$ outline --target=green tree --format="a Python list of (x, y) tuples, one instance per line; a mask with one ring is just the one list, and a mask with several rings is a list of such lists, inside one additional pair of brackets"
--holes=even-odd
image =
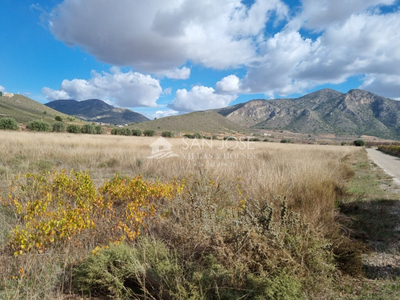
[(89, 124), (84, 124), (86, 125), (83, 125), (81, 129), (81, 133), (86, 134), (92, 134), (96, 133), (95, 128), (93, 125)]
[(98, 134), (103, 134), (104, 132), (104, 128), (102, 126), (98, 125), (99, 126), (95, 126), (95, 133)]
[(18, 124), (15, 119), (11, 118), (2, 118), (0, 121), (0, 129), (9, 130), (18, 130), (19, 128)]
[(141, 136), (142, 135), (142, 131), (138, 129), (133, 129), (132, 131), (132, 135), (135, 136)]
[(170, 131), (163, 131), (161, 135), (163, 137), (170, 138), (174, 137), (174, 133)]
[(76, 133), (74, 134), (80, 133), (81, 129), (79, 125), (71, 124), (72, 125), (68, 125), (66, 130), (68, 131), (66, 132), (72, 133)]
[(36, 120), (29, 122), (26, 127), (31, 130), (33, 131), (42, 132), (46, 132), (51, 131), (52, 128), (50, 124), (44, 121), (39, 120)]
[(360, 147), (365, 146), (366, 144), (364, 140), (358, 139), (359, 140), (355, 140), (353, 143), (355, 146)]
[(56, 116), (55, 119), (56, 121), (61, 122), (63, 121), (62, 117), (60, 116)]
[(143, 132), (144, 136), (154, 136), (155, 135), (155, 131), (153, 130), (148, 130), (150, 129), (146, 130)]
[(52, 131), (55, 132), (65, 132), (66, 128), (65, 130), (65, 126), (63, 122), (56, 122), (53, 124)]

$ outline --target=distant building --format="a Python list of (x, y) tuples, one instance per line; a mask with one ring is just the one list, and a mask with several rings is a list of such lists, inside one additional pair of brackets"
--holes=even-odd
[(14, 94), (6, 92), (4, 92), (3, 95), (5, 97), (9, 97), (10, 98), (14, 96)]

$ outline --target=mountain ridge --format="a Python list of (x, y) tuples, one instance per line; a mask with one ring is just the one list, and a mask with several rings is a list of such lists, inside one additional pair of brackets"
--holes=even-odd
[(269, 100), (257, 99), (232, 106), (214, 110), (234, 122), (244, 127), (255, 129), (278, 129), (304, 133), (345, 135), (343, 134), (370, 135), (385, 138), (393, 138), (400, 139), (400, 102), (380, 96), (371, 92), (358, 89), (353, 89), (343, 93), (330, 89), (324, 89), (296, 98), (288, 98)]
[(73, 100), (73, 99), (71, 100), (57, 100), (50, 102), (45, 105), (63, 113), (76, 116), (86, 121), (93, 122), (114, 124), (121, 125), (148, 121), (149, 119), (141, 114), (126, 108), (118, 108), (104, 102), (104, 101), (97, 99), (90, 99), (82, 101)]

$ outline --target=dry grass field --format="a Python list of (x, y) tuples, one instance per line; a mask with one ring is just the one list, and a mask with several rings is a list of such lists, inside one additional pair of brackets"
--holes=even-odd
[[(334, 298), (336, 285), (342, 276), (360, 276), (362, 272), (361, 245), (350, 239), (345, 228), (347, 220), (337, 212), (340, 204), (351, 200), (346, 185), (354, 173), (350, 163), (364, 150), (353, 147), (303, 145), (251, 142), (167, 139), (177, 157), (149, 159), (152, 154), (150, 146), (158, 138), (14, 132), (0, 133), (0, 179), (4, 205), (0, 211), (0, 299), (63, 299), (82, 296), (143, 299), (323, 299)], [(52, 216), (67, 216), (59, 209), (85, 215), (93, 226), (58, 227), (56, 220), (52, 220), (44, 236), (36, 231)], [(105, 201), (118, 224), (112, 227), (113, 218), (102, 217), (97, 216), (98, 203)], [(137, 206), (128, 213), (129, 223), (117, 212), (133, 203)], [(16, 241), (18, 231), (20, 238), (35, 241), (30, 247)], [(40, 214), (32, 203), (42, 203), (48, 199)], [(43, 174), (37, 177), (12, 178), (27, 173)], [(77, 209), (84, 196), (94, 200)], [(70, 174), (70, 170), (90, 172), (86, 176)], [(123, 238), (115, 240), (117, 226)], [(63, 229), (68, 230), (69, 238), (63, 237)], [(138, 235), (131, 238), (128, 227)], [(68, 196), (55, 192), (68, 190)], [(57, 239), (44, 239), (52, 233)], [(120, 179), (112, 179), (117, 172)], [(178, 185), (179, 191), (171, 191)]]

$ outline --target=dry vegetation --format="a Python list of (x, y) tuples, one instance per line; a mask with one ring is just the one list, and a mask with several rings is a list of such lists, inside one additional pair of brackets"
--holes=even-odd
[[(251, 143), (243, 150), (235, 149), (236, 143), (229, 140), (219, 151), (222, 141), (213, 141), (213, 150), (206, 144), (203, 150), (195, 144), (191, 150), (182, 149), (186, 144), (180, 139), (169, 139), (179, 157), (157, 160), (146, 159), (151, 153), (149, 146), (156, 138), (0, 132), (0, 176), (5, 205), (0, 210), (1, 245), (0, 268), (0, 298), (12, 299), (62, 298), (66, 295), (109, 296), (116, 298), (163, 299), (317, 299), (332, 297), (335, 284), (343, 274), (358, 276), (362, 273), (361, 251), (358, 244), (349, 239), (337, 210), (338, 204), (347, 200), (346, 181), (354, 175), (349, 165), (352, 156), (363, 150), (350, 147), (318, 146), (265, 143)], [(89, 193), (96, 204), (105, 199), (114, 213), (120, 209), (122, 203), (139, 203), (125, 215), (134, 220), (136, 211), (140, 217), (138, 223), (130, 223), (140, 236), (131, 241), (127, 237), (122, 244), (109, 233), (119, 226), (106, 219), (97, 219), (94, 227), (54, 227), (54, 235), (60, 234), (66, 228), (71, 238), (56, 238), (56, 243), (48, 239), (46, 246), (32, 247), (26, 251), (8, 239), (15, 237), (15, 228), (26, 228), (28, 212), (19, 213), (17, 205), (7, 197), (7, 193), (25, 208), (33, 201), (43, 199), (53, 192), (66, 189), (68, 197), (59, 192), (52, 202), (35, 215), (37, 223), (50, 216), (59, 217), (60, 210), (77, 209), (73, 206), (94, 186), (100, 188)], [(143, 174), (143, 185), (153, 187), (158, 182), (180, 187), (178, 193), (150, 192), (129, 187), (137, 174)], [(48, 172), (31, 181), (21, 176), (14, 190), (6, 191), (15, 175), (21, 175), (28, 172)], [(80, 177), (68, 171), (72, 169), (78, 171), (89, 171), (84, 186), (75, 183)], [(63, 186), (55, 178), (63, 169), (67, 170)], [(34, 185), (36, 193), (26, 193)], [(142, 213), (151, 205), (152, 213)], [(112, 179), (117, 171), (121, 180)], [(14, 256), (15, 251), (21, 251), (22, 255)], [(90, 225), (93, 218), (87, 215)], [(93, 234), (95, 227), (102, 228)], [(22, 184), (29, 186), (24, 191)]]

